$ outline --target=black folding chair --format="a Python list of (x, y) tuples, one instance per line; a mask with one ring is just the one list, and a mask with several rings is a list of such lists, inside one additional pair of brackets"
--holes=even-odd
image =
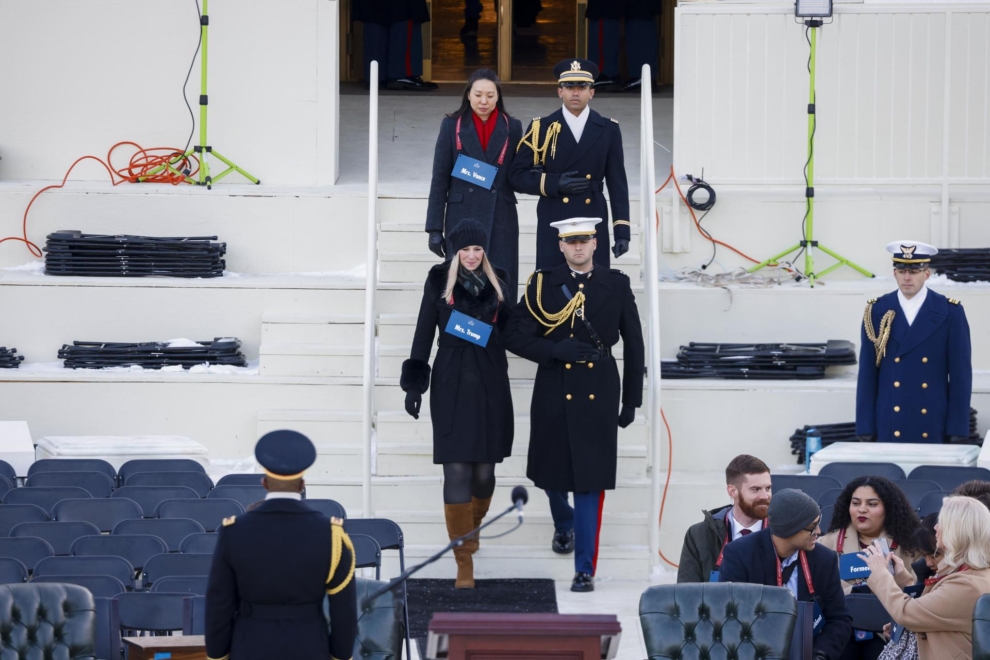
[(892, 481), (905, 479), (906, 475), (901, 467), (893, 463), (881, 462), (835, 462), (827, 464), (820, 469), (819, 476), (828, 476), (836, 479), (843, 487), (854, 479), (863, 476), (880, 476)]
[(150, 535), (108, 535), (86, 536), (76, 540), (71, 549), (71, 555), (76, 556), (118, 556), (127, 560), (136, 571), (141, 571), (150, 557), (168, 552), (168, 548), (165, 542), (156, 536)]
[(53, 511), (53, 519), (66, 522), (81, 521), (89, 522), (97, 526), (100, 532), (109, 532), (121, 521), (141, 517), (141, 508), (137, 503), (130, 499), (113, 497), (108, 499), (62, 500), (56, 504)]
[(192, 459), (134, 459), (124, 463), (118, 472), (120, 484), (126, 484), (127, 480), (132, 474), (142, 472), (199, 472), (205, 474), (206, 470), (202, 464)]
[(28, 571), (32, 572), (38, 563), (44, 559), (54, 556), (54, 551), (50, 544), (42, 539), (34, 537), (23, 537), (21, 538), (0, 538), (0, 557), (8, 557), (16, 559), (26, 566)]
[(116, 484), (106, 473), (91, 471), (76, 471), (56, 472), (39, 472), (27, 478), (25, 487), (76, 487), (83, 488), (94, 498), (106, 498), (110, 496)]
[(223, 520), (232, 516), (243, 515), (245, 511), (243, 506), (235, 500), (215, 498), (208, 498), (196, 500), (168, 500), (160, 504), (156, 513), (158, 518), (176, 518), (193, 519), (200, 523), (206, 531), (214, 531), (222, 525)]
[(12, 557), (0, 557), (0, 584), (11, 584), (22, 583), (26, 581), (28, 576), (28, 568), (20, 561)]
[(938, 484), (942, 490), (950, 492), (960, 485), (970, 480), (990, 481), (990, 469), (976, 467), (929, 465), (923, 465), (914, 469), (908, 477), (913, 480), (918, 479), (932, 481)]
[(178, 552), (183, 539), (192, 534), (205, 532), (203, 526), (194, 519), (136, 519), (123, 521), (114, 527), (110, 536), (125, 535), (152, 535), (157, 537), (165, 543), (169, 552)]
[(205, 596), (208, 582), (208, 575), (200, 575), (198, 576), (173, 576), (163, 577), (155, 581), (151, 588), (151, 592), (183, 593), (200, 596)]
[(143, 580), (144, 588), (149, 589), (159, 578), (178, 576), (209, 576), (213, 556), (208, 554), (161, 554), (148, 559), (143, 569)]
[(181, 486), (193, 489), (201, 499), (206, 497), (215, 486), (209, 476), (201, 472), (188, 471), (184, 472), (139, 472), (130, 474), (124, 483), (125, 486)]
[(932, 492), (941, 492), (942, 488), (936, 482), (917, 479), (903, 479), (894, 482), (901, 490), (905, 495), (912, 506), (916, 511), (920, 509), (922, 501), (925, 495)]
[(70, 499), (92, 499), (89, 492), (79, 487), (39, 487), (35, 488), (16, 488), (5, 493), (2, 499), (2, 505), (15, 504), (33, 504), (42, 508), (48, 515), (52, 516), (52, 510), (59, 501)]
[(179, 547), (179, 552), (185, 554), (213, 554), (219, 537), (216, 533), (198, 533), (190, 535), (183, 539)]
[(71, 549), (74, 542), (81, 537), (99, 534), (100, 530), (93, 524), (86, 522), (30, 522), (19, 524), (11, 530), (10, 538), (31, 537), (43, 539), (51, 546), (56, 556), (66, 556), (71, 554)]
[(186, 486), (160, 486), (126, 485), (115, 490), (112, 498), (126, 498), (137, 502), (141, 509), (142, 515), (137, 517), (154, 518), (159, 505), (163, 502), (171, 500), (186, 499), (196, 500), (201, 499), (196, 491)]
[(33, 504), (4, 504), (0, 506), (0, 537), (5, 537), (9, 536), (11, 530), (17, 525), (26, 522), (44, 522), (50, 520), (49, 513), (41, 507)]
[(329, 518), (338, 518), (345, 521), (347, 517), (346, 511), (343, 505), (336, 501), (331, 499), (305, 499), (303, 502), (310, 508), (321, 512)]
[(133, 586), (135, 571), (131, 564), (121, 557), (111, 556), (63, 556), (45, 558), (38, 562), (33, 572), (33, 576), (69, 576), (108, 575), (113, 577), (129, 588)]
[(381, 560), (381, 548), (378, 543), (373, 537), (363, 534), (348, 534), (354, 547), (356, 558), (355, 568), (367, 568), (374, 567), (376, 570), (375, 579), (380, 580)]
[(62, 583), (75, 584), (89, 590), (95, 598), (111, 598), (127, 591), (126, 586), (118, 578), (108, 575), (37, 575), (32, 578), (31, 583)]
[[(379, 545), (382, 550), (397, 550), (399, 555), (400, 572), (405, 570), (404, 565), (404, 537), (400, 526), (393, 521), (382, 518), (364, 518), (362, 519), (349, 519), (344, 521), (344, 528), (348, 535), (355, 534), (362, 534), (372, 537)], [(401, 590), (403, 604), (407, 657), (412, 658), (411, 641), (409, 635), (408, 603), (405, 585), (396, 588)]]
[(126, 592), (110, 600), (110, 609), (111, 627), (117, 646), (112, 658), (122, 658), (121, 636), (131, 636), (144, 631), (152, 633), (169, 635), (173, 632), (181, 631), (183, 627), (184, 600), (190, 595), (181, 593)]
[(831, 477), (818, 475), (793, 475), (771, 474), (772, 489), (775, 493), (786, 488), (800, 490), (817, 501), (826, 491), (837, 488), (841, 489), (843, 485), (837, 480)]
[(223, 498), (239, 502), (245, 509), (253, 504), (263, 501), (267, 495), (267, 491), (260, 485), (253, 486), (247, 485), (230, 485), (225, 484), (216, 486), (207, 497), (208, 499)]
[(943, 491), (933, 491), (923, 496), (919, 506), (918, 513), (921, 518), (933, 513), (939, 513), (942, 507), (944, 498), (951, 493)]
[(30, 477), (41, 472), (64, 472), (68, 471), (101, 472), (116, 482), (117, 478), (117, 472), (109, 462), (101, 459), (42, 459), (36, 461), (29, 466), (27, 477)]

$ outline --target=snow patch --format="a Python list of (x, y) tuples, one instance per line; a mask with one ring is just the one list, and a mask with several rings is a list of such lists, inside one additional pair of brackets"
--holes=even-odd
[(0, 270), (7, 271), (29, 272), (38, 273), (43, 273), (45, 268), (45, 261), (32, 261), (18, 266), (2, 268)]
[(196, 348), (203, 347), (203, 344), (186, 338), (179, 338), (167, 340), (165, 342), (169, 348)]

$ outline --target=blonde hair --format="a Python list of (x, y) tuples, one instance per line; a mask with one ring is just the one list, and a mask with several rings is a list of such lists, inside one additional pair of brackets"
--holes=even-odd
[(963, 496), (950, 496), (945, 498), (939, 517), (941, 543), (944, 549), (943, 563), (946, 569), (943, 573), (956, 572), (963, 564), (974, 570), (990, 568), (990, 510), (978, 500)]
[[(453, 255), (448, 272), (446, 288), (441, 297), (450, 305), (453, 305), (453, 290), (457, 280), (460, 263), (459, 251)], [(489, 281), (489, 285), (493, 286), (499, 301), (504, 303), (504, 296), (501, 285), (495, 272), (488, 258), (486, 253), (483, 253), (482, 260), (482, 268)]]

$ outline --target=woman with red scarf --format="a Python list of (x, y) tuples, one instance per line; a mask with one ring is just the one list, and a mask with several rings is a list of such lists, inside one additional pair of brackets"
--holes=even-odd
[(436, 147), (425, 229), (429, 234), (428, 248), (442, 259), (451, 257), (451, 251), (448, 237), (459, 222), (467, 218), (475, 219), (483, 225), (489, 238), (485, 253), (493, 265), (507, 273), (506, 291), (510, 300), (515, 300), (518, 281), (518, 220), (515, 195), (508, 183), (508, 173), (517, 145), (522, 138), (522, 124), (506, 112), (498, 76), (489, 69), (479, 69), (472, 73), (465, 87), (460, 108), (442, 120)]

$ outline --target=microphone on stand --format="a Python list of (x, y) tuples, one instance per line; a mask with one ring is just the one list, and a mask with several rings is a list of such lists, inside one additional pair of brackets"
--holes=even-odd
[(522, 523), (524, 515), (524, 506), (528, 501), (528, 492), (526, 488), (520, 485), (514, 488), (511, 494), (511, 498), (518, 513), (519, 522)]

